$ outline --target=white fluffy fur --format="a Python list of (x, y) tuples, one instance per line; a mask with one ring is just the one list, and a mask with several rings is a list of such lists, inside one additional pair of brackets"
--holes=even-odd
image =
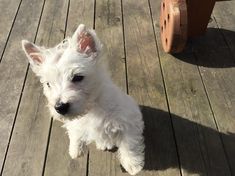
[[(73, 36), (62, 42), (54, 48), (46, 49), (35, 45), (27, 41), (22, 41), (23, 48), (28, 58), (32, 68), (44, 86), (44, 93), (48, 100), (48, 105), (52, 116), (56, 119), (64, 122), (63, 127), (67, 129), (70, 140), (69, 153), (72, 158), (76, 158), (84, 153), (86, 146), (92, 142), (96, 143), (97, 148), (102, 150), (111, 149), (116, 145), (118, 148), (118, 155), (121, 163), (128, 173), (134, 175), (140, 171), (144, 165), (144, 145), (142, 136), (144, 125), (139, 107), (131, 97), (123, 93), (111, 80), (109, 76), (106, 72), (100, 59), (100, 53), (102, 46), (93, 30), (87, 30), (84, 25), (80, 25)], [(77, 39), (82, 32), (86, 32), (90, 34), (95, 44), (95, 49), (88, 53), (89, 45), (84, 52), (80, 52), (80, 44)], [(56, 101), (66, 102), (70, 102), (69, 112), (63, 116), (57, 113), (54, 108)], [(84, 80), (80, 82), (76, 83), (71, 82), (72, 77), (76, 74), (84, 76)]]

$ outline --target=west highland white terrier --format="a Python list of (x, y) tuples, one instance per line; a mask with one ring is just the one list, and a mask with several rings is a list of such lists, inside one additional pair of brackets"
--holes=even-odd
[(83, 154), (88, 144), (95, 141), (97, 149), (106, 150), (111, 150), (115, 145), (118, 149), (118, 154), (121, 164), (129, 174), (134, 175), (140, 171), (144, 165), (144, 145), (143, 132), (144, 124), (139, 107), (131, 97), (124, 93), (112, 82), (110, 77), (107, 73), (101, 59), (102, 59), (101, 52), (102, 46), (94, 30), (88, 29), (81, 23), (71, 38), (68, 38), (53, 48), (46, 49), (46, 48), (37, 46), (29, 41), (23, 40), (22, 43), (23, 49), (26, 54), (32, 69), (40, 79), (44, 89), (44, 93), (48, 100), (48, 105), (51, 113), (54, 118), (63, 122), (68, 134), (70, 140), (69, 153), (73, 159)]

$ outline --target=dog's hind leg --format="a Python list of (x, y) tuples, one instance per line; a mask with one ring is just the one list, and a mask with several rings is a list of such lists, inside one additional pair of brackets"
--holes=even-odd
[(124, 168), (129, 174), (134, 175), (138, 173), (143, 168), (144, 164), (144, 148), (143, 139), (141, 135), (135, 136), (137, 135), (131, 135), (125, 134), (124, 136), (123, 134), (123, 139), (120, 144), (118, 151), (120, 162), (121, 164)]

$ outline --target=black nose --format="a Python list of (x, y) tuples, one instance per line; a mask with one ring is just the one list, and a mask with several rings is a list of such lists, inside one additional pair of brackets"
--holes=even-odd
[(56, 111), (60, 114), (65, 115), (68, 111), (69, 107), (69, 103), (67, 103), (57, 102), (54, 107)]

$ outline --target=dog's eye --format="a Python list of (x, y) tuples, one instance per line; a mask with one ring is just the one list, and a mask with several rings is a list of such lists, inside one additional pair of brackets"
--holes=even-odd
[(50, 83), (47, 82), (46, 85), (47, 83), (48, 88), (50, 88), (50, 86), (51, 88)]
[(84, 78), (85, 77), (80, 75), (76, 75), (72, 78), (72, 82), (79, 82), (83, 80)]

